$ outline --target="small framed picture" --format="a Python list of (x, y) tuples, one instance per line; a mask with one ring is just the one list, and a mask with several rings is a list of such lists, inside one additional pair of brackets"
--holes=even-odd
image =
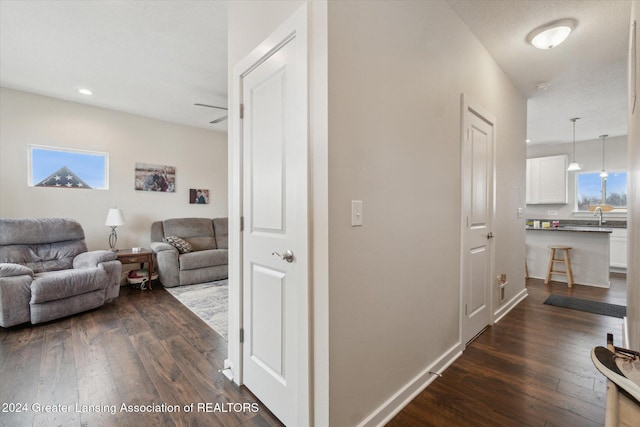
[(209, 190), (205, 189), (190, 189), (189, 194), (189, 204), (209, 204)]

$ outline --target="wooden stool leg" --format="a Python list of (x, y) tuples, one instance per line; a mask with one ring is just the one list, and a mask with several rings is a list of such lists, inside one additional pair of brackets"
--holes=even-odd
[(551, 247), (551, 252), (548, 267), (546, 278), (544, 282), (545, 285), (548, 285), (551, 278), (551, 273), (553, 269), (553, 261), (555, 257), (555, 249)]
[(571, 288), (573, 285), (573, 276), (570, 259), (569, 250), (565, 250), (564, 253), (565, 267), (567, 278), (568, 287)]

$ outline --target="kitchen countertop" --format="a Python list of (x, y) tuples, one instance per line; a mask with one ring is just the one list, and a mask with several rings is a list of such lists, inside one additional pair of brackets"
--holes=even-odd
[(532, 224), (534, 220), (539, 220), (541, 224), (543, 222), (547, 222), (551, 223), (554, 221), (559, 221), (561, 227), (579, 227), (602, 228), (610, 228), (608, 229), (617, 228), (627, 228), (627, 220), (611, 219), (607, 219), (603, 222), (602, 226), (598, 226), (598, 218), (588, 219), (561, 219), (559, 220), (551, 218), (530, 218), (525, 221)]
[(561, 226), (557, 228), (535, 228), (530, 226), (526, 226), (526, 230), (538, 231), (569, 232), (584, 232), (607, 233), (612, 233), (613, 229), (604, 227), (578, 226)]

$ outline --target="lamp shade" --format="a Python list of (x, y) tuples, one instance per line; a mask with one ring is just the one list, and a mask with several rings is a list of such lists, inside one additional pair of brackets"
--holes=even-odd
[(609, 136), (605, 133), (604, 135), (600, 135), (600, 138), (602, 138), (602, 170), (600, 174), (601, 178), (605, 179), (609, 176), (605, 168), (605, 138)]
[(576, 162), (575, 157), (575, 143), (576, 145), (575, 136), (575, 129), (576, 121), (580, 119), (581, 118), (575, 117), (577, 118), (571, 118), (570, 120), (573, 124), (573, 138), (572, 136), (573, 144), (573, 155), (572, 160), (567, 169), (567, 171), (580, 171), (581, 169), (580, 165)]
[(122, 225), (125, 223), (125, 219), (121, 209), (117, 208), (110, 208), (106, 220), (105, 225), (114, 227)]
[(570, 163), (567, 169), (567, 171), (580, 171), (581, 169), (581, 168), (578, 163), (574, 161)]

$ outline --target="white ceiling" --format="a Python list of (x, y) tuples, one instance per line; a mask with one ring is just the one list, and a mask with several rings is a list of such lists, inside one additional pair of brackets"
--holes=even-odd
[[(147, 0), (125, 1), (89, 1), (67, 0), (45, 1), (0, 0), (0, 86), (98, 106), (168, 121), (226, 132), (226, 122), (215, 125), (208, 122), (226, 114), (224, 110), (199, 107), (192, 104), (201, 103), (227, 107), (227, 1), (167, 1)], [(93, 90), (94, 96), (87, 97), (76, 92), (80, 86)]]
[[(595, 140), (602, 134), (617, 136), (627, 134), (627, 68), (626, 61), (631, 2), (627, 0), (447, 0), (528, 100), (528, 124), (527, 137), (534, 143), (570, 142), (572, 137), (572, 125), (569, 119), (573, 117), (582, 118), (576, 124), (576, 140)], [(540, 50), (527, 43), (526, 38), (531, 31), (542, 25), (562, 18), (574, 18), (578, 25), (564, 43), (551, 50)], [(536, 91), (536, 84), (547, 81), (550, 85), (546, 91)]]
[[(40, 1), (0, 0), (0, 85), (7, 87), (207, 129), (226, 131), (226, 121), (216, 125), (209, 122), (223, 115), (223, 111), (193, 106), (198, 103), (226, 106), (227, 90), (226, 1), (198, 0), (77, 1), (73, 0)], [(609, 136), (626, 135), (626, 51), (630, 9), (629, 0), (447, 0), (528, 100), (528, 137), (535, 143), (567, 142), (571, 140), (571, 117), (581, 117), (576, 126), (576, 140), (591, 140), (606, 132)], [(560, 18), (575, 18), (579, 24), (565, 43), (552, 50), (540, 51), (525, 42), (527, 34), (538, 26)], [(78, 87), (87, 87), (95, 93), (88, 97), (76, 93)], [(547, 91), (536, 91), (535, 86), (542, 81), (551, 83)]]

